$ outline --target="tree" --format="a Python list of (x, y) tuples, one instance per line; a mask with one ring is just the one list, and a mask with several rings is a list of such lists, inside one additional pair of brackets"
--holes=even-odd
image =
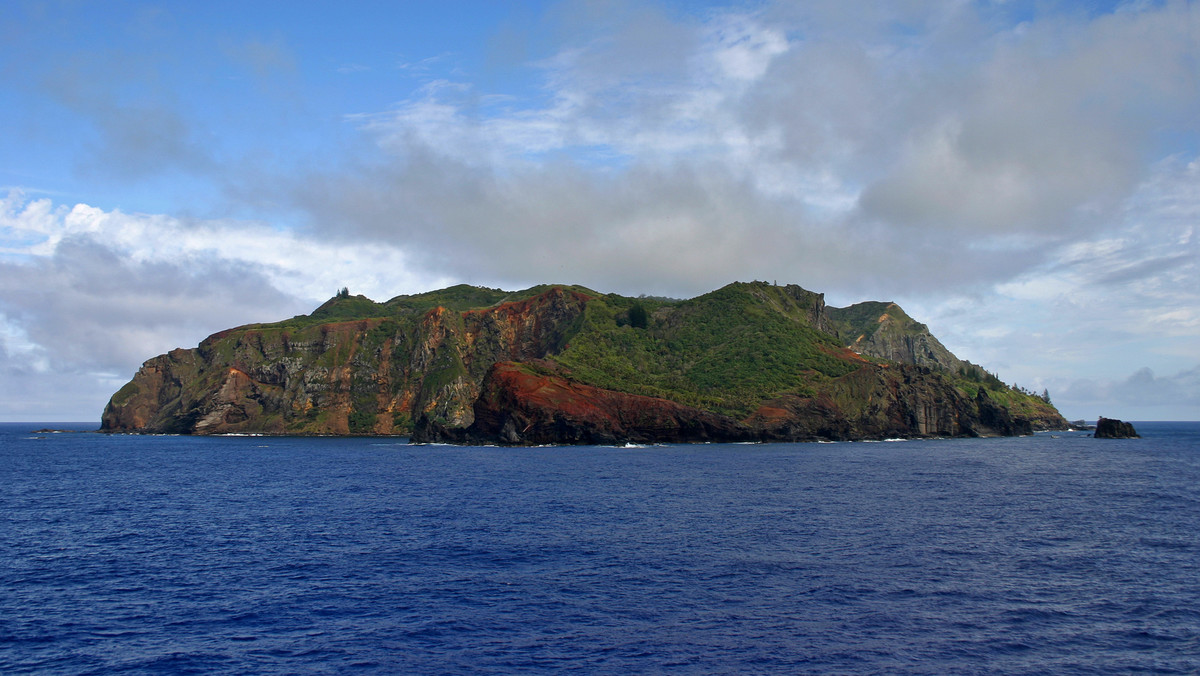
[(629, 309), (629, 319), (631, 327), (645, 329), (648, 323), (648, 314), (646, 308), (640, 303), (636, 303)]
[(342, 287), (337, 293), (337, 298), (348, 298), (350, 294), (349, 293), (348, 287)]

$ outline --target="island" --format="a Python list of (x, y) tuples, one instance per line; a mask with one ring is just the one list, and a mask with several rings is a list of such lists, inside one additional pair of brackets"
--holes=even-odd
[(176, 349), (146, 361), (130, 382), (114, 394), (102, 414), (101, 431), (115, 433), (322, 435), (400, 435), (416, 443), (530, 445), (689, 442), (763, 442), (1020, 435), (1069, 426), (1048, 399), (1005, 383), (979, 366), (957, 358), (922, 325), (893, 303), (871, 301), (840, 308), (825, 305), (824, 296), (795, 285), (738, 281), (690, 300), (605, 294), (581, 286), (545, 285), (514, 292), (465, 285), (377, 302), (344, 289), (309, 315), (220, 331), (190, 349)]

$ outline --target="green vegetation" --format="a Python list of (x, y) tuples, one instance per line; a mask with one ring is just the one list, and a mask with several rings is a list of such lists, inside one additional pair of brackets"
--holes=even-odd
[(647, 328), (648, 318), (648, 314), (644, 305), (640, 303), (636, 303), (629, 309), (629, 324), (634, 328), (643, 329)]
[(413, 422), (411, 414), (406, 411), (396, 411), (392, 414), (393, 434), (407, 434), (411, 433)]
[[(804, 317), (805, 308), (780, 297), (762, 297), (764, 285), (735, 284), (688, 301), (633, 300), (610, 296), (587, 305), (583, 326), (555, 360), (570, 369), (573, 379), (608, 389), (662, 397), (740, 417), (750, 414), (762, 400), (782, 394), (812, 394), (814, 385), (856, 370), (862, 363), (839, 356), (842, 346), (832, 337), (813, 328)], [(648, 315), (645, 330), (634, 329), (631, 314), (628, 326), (618, 321), (627, 308), (643, 306)]]
[(348, 418), (348, 427), (351, 434), (368, 434), (372, 432), (377, 419), (377, 414), (371, 411), (355, 408), (351, 412)]
[(988, 396), (991, 400), (1008, 409), (1012, 415), (1033, 420), (1044, 420), (1052, 422), (1060, 415), (1049, 400), (1049, 393), (1045, 390), (1041, 396), (1019, 386), (1006, 384), (996, 375), (971, 362), (963, 362), (957, 373), (947, 374), (954, 385), (960, 390), (972, 398), (976, 397), (980, 390), (986, 390)]
[(447, 348), (443, 348), (436, 351), (422, 383), (420, 397), (424, 400), (430, 400), (436, 397), (443, 389), (467, 375), (467, 369), (458, 351)]
[(135, 381), (130, 381), (114, 394), (111, 399), (115, 405), (122, 406), (132, 399), (140, 393), (140, 389)]
[[(860, 368), (863, 362), (846, 357), (837, 338), (812, 327), (810, 318), (820, 297), (798, 288), (758, 283), (736, 283), (689, 300), (599, 294), (584, 287), (559, 287), (593, 297), (559, 343), (564, 347), (548, 356), (568, 370), (572, 379), (602, 388), (668, 399), (738, 417), (749, 415), (763, 400), (785, 394), (810, 396), (823, 384)], [(213, 345), (224, 360), (233, 361), (252, 333), (268, 341), (284, 334), (291, 342), (324, 345), (313, 363), (326, 369), (355, 360), (376, 363), (391, 340), (392, 362), (403, 365), (410, 359), (417, 337), (415, 320), (437, 306), (454, 311), (449, 320), (462, 331), (461, 312), (529, 299), (556, 287), (545, 285), (514, 292), (461, 285), (438, 291), (394, 298), (380, 305), (364, 297), (340, 293), (309, 316), (237, 330)], [(475, 364), (477, 373), (469, 373), (458, 350), (444, 346), (436, 350), (418, 386), (417, 399), (428, 402), (449, 385), (465, 377), (480, 377), (489, 364)], [(364, 432), (376, 423), (373, 382), (352, 382), (354, 402), (349, 423), (353, 432)], [(875, 319), (889, 304), (852, 306), (860, 317)], [(334, 323), (356, 322), (360, 325), (335, 339), (328, 335)], [(409, 426), (412, 420), (394, 419), (394, 424)]]
[(981, 386), (991, 391), (1003, 391), (1010, 388), (994, 374), (988, 372), (980, 366), (964, 361), (955, 378), (956, 386), (974, 396)]
[(322, 305), (310, 315), (309, 319), (324, 322), (343, 320), (352, 320), (386, 316), (386, 309), (363, 295), (352, 296), (339, 294)]
[(398, 314), (423, 313), (440, 306), (458, 312), (481, 307), (488, 307), (512, 299), (516, 294), (497, 289), (491, 289), (461, 284), (444, 289), (408, 296), (398, 296), (385, 302), (383, 306), (393, 313)]
[(889, 302), (867, 301), (843, 308), (829, 307), (827, 313), (839, 337), (847, 344), (852, 343), (860, 336), (870, 338), (885, 324), (881, 320), (885, 315), (889, 317), (892, 330), (900, 333), (926, 331), (926, 326), (912, 319), (899, 306)]

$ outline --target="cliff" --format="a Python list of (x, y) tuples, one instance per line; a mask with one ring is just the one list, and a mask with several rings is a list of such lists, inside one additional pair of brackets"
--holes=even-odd
[(411, 435), (414, 441), (526, 444), (842, 439), (1023, 434), (1033, 427), (1066, 427), (1054, 407), (999, 383), (980, 379), (894, 304), (861, 304), (848, 309), (826, 308), (823, 296), (797, 287), (737, 283), (690, 300), (630, 298), (569, 286), (541, 286), (517, 293), (463, 286), (376, 303), (361, 296), (338, 295), (309, 315), (281, 322), (243, 326), (212, 335), (192, 350), (178, 349), (147, 361), (131, 381), (114, 395), (102, 415), (102, 431), (119, 432)]
[(964, 365), (931, 334), (926, 326), (912, 319), (897, 304), (870, 301), (843, 308), (830, 308), (829, 313), (834, 329), (841, 340), (856, 352), (887, 360), (957, 371)]

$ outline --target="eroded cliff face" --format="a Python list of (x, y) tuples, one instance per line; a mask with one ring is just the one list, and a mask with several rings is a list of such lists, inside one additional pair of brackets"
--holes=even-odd
[(153, 430), (167, 432), (183, 432), (184, 425), (161, 425), (160, 420), (164, 406), (176, 407), (172, 405), (181, 399), (185, 391), (196, 388), (194, 381), (203, 368), (203, 361), (196, 350), (177, 349), (149, 360), (142, 366), (131, 381), (114, 394), (104, 412), (102, 419), (102, 429), (129, 431)]
[(830, 318), (830, 325), (850, 348), (861, 354), (901, 363), (944, 369), (956, 373), (964, 364), (946, 348), (931, 334), (926, 326), (912, 319), (895, 303), (865, 302), (846, 308), (831, 308), (827, 311)]
[(470, 426), (457, 428), (426, 419), (419, 420), (412, 438), (417, 442), (494, 443), (511, 445), (654, 443), (748, 440), (755, 437), (750, 429), (729, 418), (664, 399), (618, 392), (573, 382), (559, 374), (553, 363), (526, 363), (502, 362), (493, 365), (483, 383), (481, 395), (474, 404), (474, 421)]
[(480, 383), (489, 366), (499, 360), (540, 358), (559, 347), (580, 317), (588, 296), (558, 287), (530, 299), (475, 311), (457, 312), (438, 306), (411, 320), (377, 318), (306, 325), (281, 324), (244, 327), (214, 334), (193, 350), (180, 349), (150, 360), (110, 401), (102, 417), (103, 431), (212, 434), (235, 433), (300, 434), (408, 434), (414, 418), (432, 419), (452, 428), (470, 426)]
[(785, 396), (769, 402), (752, 416), (751, 421), (767, 438), (793, 440), (829, 439), (833, 440), (994, 435), (1008, 432), (982, 423), (972, 400), (928, 368), (905, 365), (884, 366), (871, 364), (827, 384), (813, 397)]
[(623, 393), (574, 383), (562, 376), (553, 363), (525, 364), (497, 363), (483, 382), (481, 396), (476, 400), (473, 425), (457, 428), (424, 419), (419, 421), (412, 437), (415, 442), (470, 443), (493, 443), (511, 445), (718, 442), (761, 442), (1018, 435), (1032, 433), (1028, 420), (1015, 419), (982, 392), (973, 400), (927, 368), (906, 365), (888, 366), (868, 364), (830, 383), (814, 396), (785, 395), (765, 402), (749, 417), (739, 420), (663, 399)]
[[(893, 306), (865, 304), (845, 311), (826, 307), (823, 296), (794, 286), (734, 284), (691, 301), (636, 301), (563, 287), (544, 288), (509, 301), (501, 291), (456, 287), (442, 305), (436, 292), (377, 304), (362, 297), (333, 299), (309, 317), (222, 331), (190, 350), (178, 349), (147, 361), (129, 383), (114, 395), (101, 418), (104, 431), (201, 434), (411, 434), (414, 441), (526, 444), (796, 440), (1028, 434), (1031, 419), (1052, 427), (1058, 412), (1009, 391), (994, 398), (979, 384), (955, 383), (947, 366), (960, 363), (925, 330)], [(628, 307), (650, 303), (653, 317), (642, 326), (630, 326)], [(836, 341), (848, 331), (857, 331), (862, 339)], [(493, 305), (468, 307), (479, 296)]]

